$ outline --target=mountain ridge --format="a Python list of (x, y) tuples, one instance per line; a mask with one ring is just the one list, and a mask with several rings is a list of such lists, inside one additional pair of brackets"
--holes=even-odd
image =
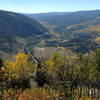
[[(100, 43), (99, 41), (95, 42), (95, 40), (98, 40), (100, 35), (100, 34), (97, 33), (100, 33), (100, 10), (93, 10), (91, 11), (83, 11), (73, 12), (62, 15), (51, 16), (47, 16), (47, 18), (39, 16), (42, 18), (37, 18), (37, 20), (42, 21), (48, 24), (52, 27), (53, 27), (52, 29), (58, 33), (60, 34), (61, 40), (59, 45), (61, 46), (68, 47), (72, 49), (77, 52), (83, 52), (85, 53), (89, 51), (90, 50), (95, 50), (96, 48), (100, 48)], [(33, 16), (34, 18), (34, 15)], [(31, 17), (32, 19), (32, 16)]]
[(20, 49), (26, 46), (33, 46), (40, 42), (44, 39), (44, 40), (52, 38), (53, 34), (51, 34), (49, 29), (43, 26), (41, 23), (34, 19), (28, 17), (22, 14), (6, 11), (0, 10), (0, 51), (3, 52), (10, 54), (15, 54)]

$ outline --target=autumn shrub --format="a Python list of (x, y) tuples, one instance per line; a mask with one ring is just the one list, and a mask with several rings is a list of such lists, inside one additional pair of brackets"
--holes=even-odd
[(34, 64), (30, 61), (28, 60), (29, 58), (29, 56), (23, 53), (19, 53), (16, 57), (16, 61), (15, 62), (9, 61), (5, 62), (4, 67), (2, 67), (2, 71), (4, 72), (4, 75), (7, 79), (8, 77), (8, 80), (21, 78), (26, 77), (30, 77), (28, 76), (32, 75), (35, 70)]
[(48, 89), (42, 88), (36, 88), (32, 89), (28, 89), (23, 91), (21, 90), (8, 90), (4, 92), (3, 96), (3, 100), (17, 100), (15, 99), (20, 100), (60, 100), (60, 97), (59, 92), (56, 91), (49, 88)]

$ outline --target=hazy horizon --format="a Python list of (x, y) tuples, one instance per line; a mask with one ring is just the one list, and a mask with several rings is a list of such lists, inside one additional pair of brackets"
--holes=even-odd
[(100, 9), (87, 10), (81, 10), (71, 11), (57, 11), (45, 12), (38, 12), (34, 13), (28, 12), (20, 12), (8, 10), (2, 9), (0, 9), (1, 11), (5, 11), (17, 13), (30, 14), (39, 14), (52, 13), (67, 13), (68, 12), (68, 13), (72, 12), (76, 12), (89, 11), (96, 11), (100, 10)]
[(0, 10), (4, 10), (9, 11), (23, 13), (40, 13), (55, 12), (74, 12), (79, 11), (94, 10), (99, 10), (100, 8), (99, 3), (100, 5), (100, 0), (76, 0), (78, 1), (74, 0), (76, 1), (70, 0), (71, 1), (63, 0), (31, 0), (27, 1), (23, 0), (0, 0)]

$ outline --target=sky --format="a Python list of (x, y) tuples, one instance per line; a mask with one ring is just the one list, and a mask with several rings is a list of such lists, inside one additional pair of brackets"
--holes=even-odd
[(90, 10), (100, 10), (100, 0), (0, 0), (0, 10), (4, 10), (17, 12), (26, 13), (39, 13), (54, 12), (70, 12), (75, 11)]

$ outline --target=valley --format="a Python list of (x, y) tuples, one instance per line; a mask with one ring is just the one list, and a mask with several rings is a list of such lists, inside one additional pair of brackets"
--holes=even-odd
[(50, 13), (30, 14), (26, 14), (0, 10), (0, 100), (14, 100), (15, 97), (18, 100), (100, 100), (100, 70), (100, 10), (89, 11), (67, 12), (54, 12)]

